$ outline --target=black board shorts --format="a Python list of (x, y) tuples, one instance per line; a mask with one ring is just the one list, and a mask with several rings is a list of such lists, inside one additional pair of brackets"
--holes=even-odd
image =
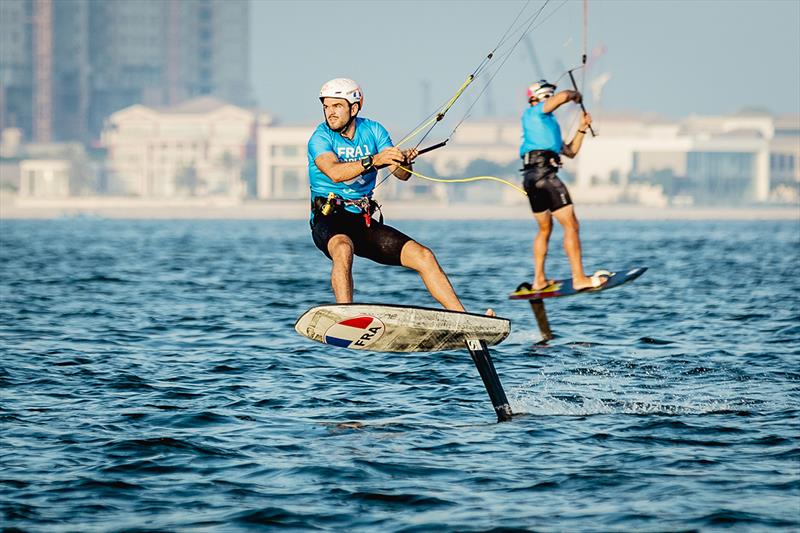
[(539, 213), (547, 211), (555, 211), (573, 203), (566, 186), (557, 176), (558, 167), (550, 165), (534, 165), (527, 165), (523, 170), (523, 186), (528, 195), (529, 202), (533, 213)]
[(412, 239), (398, 230), (392, 227), (373, 219), (367, 228), (363, 214), (341, 211), (327, 215), (315, 214), (311, 220), (312, 237), (316, 246), (330, 259), (330, 255), (328, 251), (328, 242), (336, 235), (342, 234), (348, 236), (353, 242), (355, 255), (386, 265), (401, 265), (401, 252), (404, 245)]

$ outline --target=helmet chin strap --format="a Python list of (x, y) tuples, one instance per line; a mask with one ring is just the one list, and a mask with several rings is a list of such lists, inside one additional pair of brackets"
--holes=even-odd
[[(357, 113), (353, 116), (350, 112), (351, 106), (355, 104), (349, 104), (348, 111), (351, 115), (345, 125), (338, 129), (330, 128), (341, 135), (347, 130), (356, 117)], [(360, 103), (359, 105), (359, 112), (360, 110)], [(327, 116), (326, 119), (327, 124)]]

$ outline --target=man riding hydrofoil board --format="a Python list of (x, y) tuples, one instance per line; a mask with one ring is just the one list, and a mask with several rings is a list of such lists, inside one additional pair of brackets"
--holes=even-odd
[[(417, 272), (432, 296), (447, 310), (466, 312), (432, 251), (398, 230), (371, 217), (378, 206), (372, 198), (378, 169), (387, 168), (389, 172), (402, 181), (408, 180), (411, 174), (403, 167), (410, 168), (418, 153), (416, 149), (401, 150), (394, 145), (386, 129), (378, 122), (358, 116), (364, 101), (362, 90), (354, 80), (337, 78), (324, 83), (319, 94), (325, 119), (315, 130), (308, 142), (308, 166), (311, 194), (311, 227), (314, 244), (332, 261), (331, 284), (337, 303), (352, 303), (354, 284), (352, 274), (353, 255), (357, 255), (385, 265), (401, 265)], [(486, 315), (495, 316), (490, 308)]]
[(573, 203), (566, 186), (557, 176), (561, 163), (561, 155), (571, 159), (577, 155), (582, 145), (587, 130), (591, 123), (591, 117), (587, 112), (582, 112), (581, 123), (573, 139), (568, 143), (563, 142), (559, 123), (553, 114), (556, 109), (571, 101), (579, 103), (583, 100), (579, 91), (566, 90), (555, 93), (556, 86), (543, 79), (529, 86), (527, 93), (529, 105), (522, 114), (522, 142), (520, 150), (523, 166), (523, 186), (528, 195), (529, 202), (538, 226), (533, 248), (535, 273), (532, 288), (536, 290), (544, 290), (555, 282), (545, 276), (545, 261), (554, 217), (562, 225), (564, 233), (564, 247), (571, 266), (573, 288), (577, 290), (599, 287), (608, 280), (607, 271), (599, 271), (590, 277), (585, 274), (583, 266), (578, 221), (574, 211)]

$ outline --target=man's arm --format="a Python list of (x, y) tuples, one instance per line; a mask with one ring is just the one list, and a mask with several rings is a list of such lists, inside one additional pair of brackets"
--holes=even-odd
[(543, 106), (543, 113), (551, 113), (564, 104), (571, 101), (580, 102), (582, 97), (579, 92), (571, 90), (564, 90), (545, 100)]
[(402, 152), (405, 162), (400, 165), (392, 165), (389, 170), (394, 176), (403, 181), (406, 181), (413, 175), (405, 169), (411, 169), (412, 164), (418, 153), (418, 150), (414, 149), (403, 150)]
[(561, 154), (571, 159), (577, 155), (582, 145), (583, 140), (585, 137), (587, 129), (591, 123), (591, 117), (588, 113), (584, 113), (581, 120), (581, 124), (571, 142), (562, 146)]
[(366, 170), (361, 161), (344, 162), (340, 162), (335, 154), (331, 152), (326, 152), (318, 156), (314, 161), (318, 168), (335, 183), (344, 182), (352, 180), (373, 167), (379, 169), (388, 166), (393, 167), (392, 172), (396, 170), (398, 164), (402, 164), (404, 160), (404, 155), (397, 147), (388, 147), (373, 156), (373, 166)]

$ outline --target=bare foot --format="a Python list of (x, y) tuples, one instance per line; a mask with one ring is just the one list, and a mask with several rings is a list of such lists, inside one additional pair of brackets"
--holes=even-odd
[(573, 280), (573, 288), (579, 291), (585, 289), (592, 288), (596, 288), (601, 286), (609, 280), (609, 276), (603, 275), (595, 275), (590, 277), (584, 276), (581, 278), (577, 278)]
[(555, 280), (551, 279), (547, 279), (542, 283), (537, 283), (536, 279), (534, 282), (531, 286), (533, 291), (539, 291), (544, 289), (555, 283)]

